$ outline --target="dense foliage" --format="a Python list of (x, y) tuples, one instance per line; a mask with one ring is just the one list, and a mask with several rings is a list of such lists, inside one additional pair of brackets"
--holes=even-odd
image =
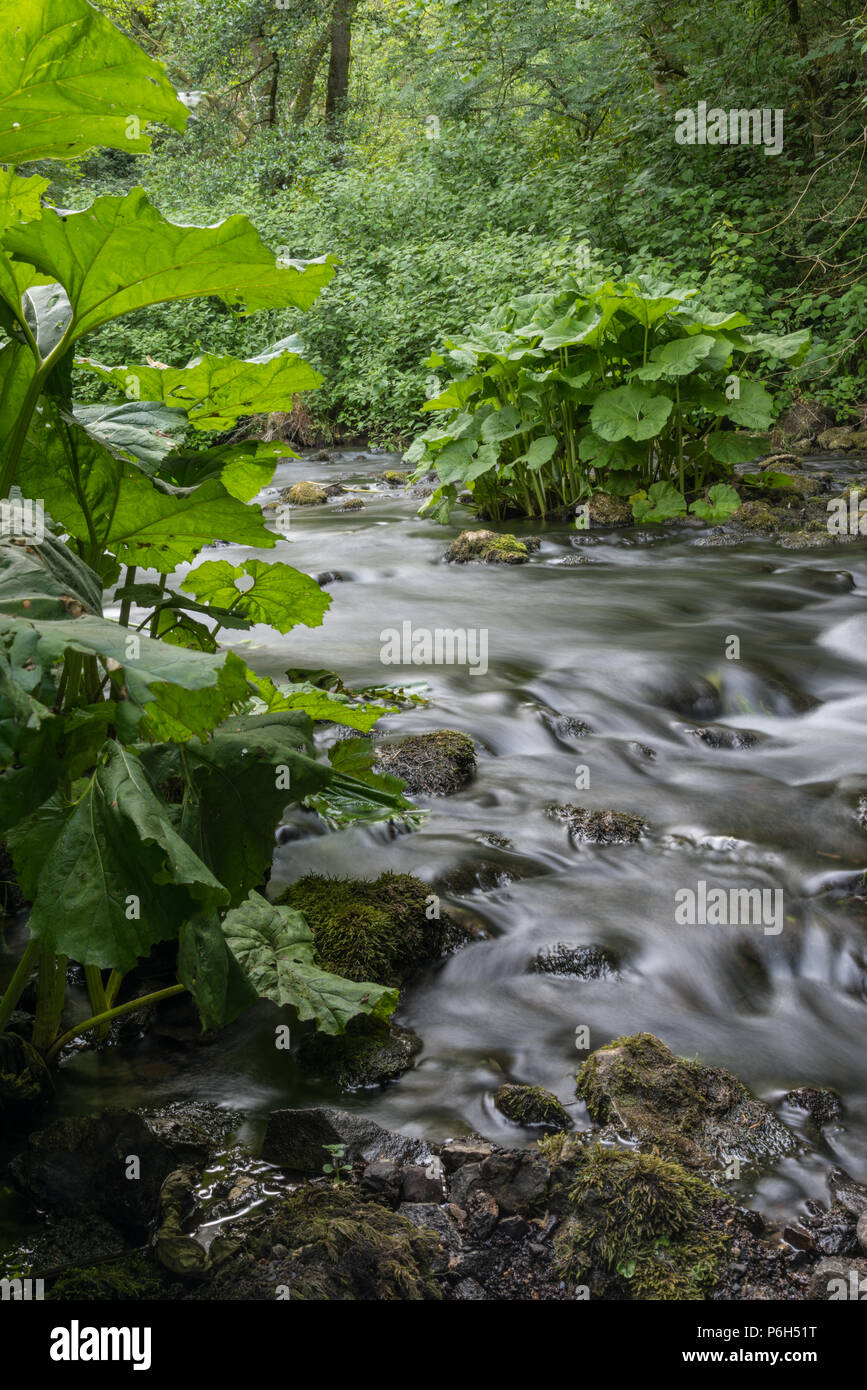
[[(216, 7), (186, 0), (106, 4), (196, 100), (187, 136), (163, 130), (144, 159), (147, 187), (163, 212), (204, 222), (243, 207), (273, 244), (303, 258), (333, 251), (341, 267), (303, 322), (280, 309), (264, 315), (271, 341), (302, 328), (311, 361), (328, 379), (311, 405), (326, 426), (387, 437), (416, 431), (425, 390), (424, 358), (443, 335), (454, 337), (517, 294), (551, 291), (587, 242), (600, 279), (646, 274), (698, 290), (707, 310), (737, 309), (775, 335), (811, 328), (814, 346), (797, 371), (782, 363), (768, 385), (779, 408), (802, 392), (821, 398), (843, 419), (864, 399), (865, 317), (865, 23), (849, 0), (814, 3), (738, 0), (722, 8), (673, 0), (585, 0), (362, 0), (350, 6), (352, 61), (339, 111), (328, 101), (335, 0), (229, 0)], [(144, 352), (180, 365), (196, 348), (248, 356), (262, 347), (249, 326), (212, 298), (170, 311), (150, 309), (102, 330), (95, 355), (112, 362), (142, 359)], [(760, 145), (678, 144), (676, 113), (700, 104), (783, 113), (782, 150), (768, 155)], [(108, 152), (73, 164), (56, 189), (59, 202), (80, 207), (97, 191), (123, 191), (136, 176), (126, 155)]]
[(770, 427), (774, 404), (763, 386), (746, 374), (750, 358), (798, 360), (808, 349), (806, 330), (783, 337), (742, 332), (748, 320), (738, 312), (703, 313), (690, 303), (695, 293), (644, 281), (578, 286), (574, 283), (549, 296), (526, 296), (514, 302), (506, 313), (468, 337), (448, 342), (428, 359), (429, 367), (452, 375), (452, 383), (424, 407), (447, 416), (415, 440), (405, 458), (418, 465), (417, 478), (435, 468), (439, 485), (422, 508), (443, 521), (462, 488), (472, 493), (474, 507), (489, 519), (511, 512), (531, 516), (576, 503), (597, 489), (630, 498), (638, 521), (661, 521), (687, 512), (687, 495), (710, 491), (692, 502), (692, 510), (709, 521), (723, 520), (740, 505), (738, 494), (717, 480), (762, 453), (764, 441), (748, 432)]
[[(290, 802), (305, 801), (333, 820), (389, 817), (408, 809), (395, 781), (374, 776), (369, 744), (323, 765), (314, 755), (313, 720), (333, 720), (367, 732), (383, 709), (298, 681), (280, 687), (259, 678), (216, 640), (220, 630), (321, 624), (330, 600), (313, 579), (283, 562), (208, 560), (187, 574), (188, 563), (217, 539), (268, 550), (279, 540), (251, 499), (273, 476), (275, 452), (252, 444), (184, 451), (186, 432), (223, 427), (252, 409), (271, 408), (320, 380), (288, 340), (249, 360), (205, 353), (179, 371), (148, 359), (113, 373), (78, 355), (85, 339), (106, 324), (148, 306), (213, 296), (244, 315), (288, 305), (306, 310), (334, 271), (328, 259), (287, 265), (240, 214), (207, 229), (168, 222), (140, 189), (101, 197), (79, 213), (62, 212), (43, 200), (47, 180), (15, 171), (30, 160), (74, 157), (92, 144), (121, 145), (153, 118), (183, 127), (187, 112), (161, 70), (84, 0), (29, 0), (0, 17), (0, 42), (7, 59), (0, 81), (0, 417), (4, 530), (0, 554), (0, 828), (30, 914), (28, 946), (0, 1002), (0, 1035), (37, 966), (39, 983), (32, 1047), (50, 1058), (71, 1034), (105, 1024), (134, 1003), (115, 1005), (124, 977), (159, 942), (177, 940), (178, 982), (156, 996), (189, 988), (208, 1028), (230, 1019), (261, 993), (334, 1033), (357, 1013), (389, 1014), (396, 992), (337, 978), (315, 964), (311, 932), (298, 913), (269, 905), (258, 893), (271, 863), (275, 828)], [(68, 958), (84, 965), (93, 1016), (60, 1036)], [(98, 373), (117, 399), (83, 410), (74, 399), (75, 384)], [(6, 1088), (39, 1086), (33, 1058), (24, 1067), (0, 1067)], [(120, 604), (119, 622), (102, 615), (108, 599)]]

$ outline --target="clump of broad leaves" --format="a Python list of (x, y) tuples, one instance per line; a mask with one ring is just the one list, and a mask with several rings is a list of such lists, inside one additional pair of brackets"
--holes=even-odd
[(772, 397), (753, 371), (760, 365), (784, 360), (797, 365), (809, 348), (807, 329), (783, 335), (744, 332), (749, 320), (739, 312), (705, 312), (692, 303), (698, 294), (644, 278), (591, 284), (572, 275), (558, 293), (524, 296), (464, 338), (449, 340), (427, 360), (432, 371), (451, 379), (422, 409), (438, 413), (438, 422), (413, 441), (405, 460), (416, 466), (413, 481), (434, 470), (439, 484), (420, 510), (443, 522), (460, 493), (470, 492), (474, 509), (492, 520), (515, 514), (533, 516), (581, 502), (599, 490), (630, 499), (636, 522), (659, 522), (692, 512), (711, 522), (726, 521), (740, 501), (727, 480), (736, 466), (757, 458), (767, 447), (757, 433), (768, 429), (775, 414)]
[[(86, 336), (112, 320), (162, 302), (214, 295), (239, 314), (289, 306), (306, 309), (334, 273), (330, 257), (304, 263), (279, 260), (242, 215), (208, 228), (167, 222), (141, 189), (69, 213), (47, 205), (47, 180), (25, 172), (34, 160), (75, 158), (95, 145), (143, 151), (150, 121), (183, 128), (187, 112), (159, 66), (84, 0), (20, 0), (0, 13), (0, 472), (7, 516), (33, 517), (37, 501), (44, 510), (44, 536), (7, 533), (0, 543), (0, 831), (31, 912), (27, 947), (0, 1000), (0, 1102), (40, 1090), (44, 1062), (85, 1026), (100, 1032), (131, 1003), (118, 1003), (123, 979), (160, 942), (177, 940), (177, 980), (152, 997), (189, 989), (208, 1028), (226, 1022), (263, 994), (333, 1033), (360, 1012), (386, 1017), (396, 1005), (396, 991), (340, 979), (316, 966), (312, 932), (297, 912), (271, 906), (260, 892), (272, 858), (275, 829), (290, 802), (303, 802), (334, 823), (411, 814), (398, 780), (375, 775), (369, 739), (344, 740), (324, 763), (313, 746), (314, 721), (336, 721), (365, 735), (387, 706), (296, 678), (280, 685), (259, 677), (217, 640), (219, 631), (320, 625), (331, 600), (313, 579), (282, 561), (209, 559), (189, 569), (204, 547), (221, 540), (269, 551), (279, 542), (253, 498), (272, 479), (277, 453), (262, 444), (185, 448), (196, 431), (222, 431), (241, 416), (277, 409), (321, 380), (289, 338), (249, 361), (207, 353), (179, 368), (152, 362), (102, 368), (84, 354)], [(64, 1028), (67, 960), (84, 965), (93, 1016)], [(29, 1045), (7, 1031), (10, 1018), (35, 971), (38, 975), (36, 1021)], [(110, 390), (100, 405), (79, 405), (75, 388), (97, 375)], [(119, 606), (119, 621), (102, 612), (109, 599)]]

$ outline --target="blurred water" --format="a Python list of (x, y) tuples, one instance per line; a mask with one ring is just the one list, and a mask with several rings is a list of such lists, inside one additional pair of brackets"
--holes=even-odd
[[(462, 869), (464, 895), (442, 901), (468, 907), (486, 924), (490, 938), (429, 969), (403, 996), (399, 1017), (425, 1042), (415, 1068), (390, 1088), (342, 1096), (311, 1083), (273, 1043), (276, 1012), (264, 1004), (209, 1044), (173, 1048), (151, 1037), (104, 1054), (83, 1051), (64, 1064), (66, 1110), (204, 1097), (242, 1109), (254, 1140), (267, 1108), (328, 1100), (359, 1109), (382, 1124), (438, 1139), (473, 1130), (504, 1143), (533, 1138), (507, 1124), (490, 1103), (493, 1090), (507, 1078), (546, 1085), (568, 1104), (579, 1127), (588, 1122), (574, 1095), (576, 1025), (589, 1025), (592, 1048), (638, 1029), (654, 1032), (678, 1053), (728, 1067), (772, 1104), (788, 1087), (833, 1085), (845, 1100), (845, 1118), (800, 1154), (741, 1187), (767, 1214), (791, 1216), (808, 1194), (820, 1195), (832, 1161), (867, 1181), (867, 908), (846, 897), (846, 885), (867, 868), (867, 832), (854, 813), (867, 788), (867, 550), (862, 542), (797, 553), (763, 540), (733, 548), (704, 548), (689, 527), (652, 537), (521, 523), (508, 529), (543, 537), (528, 566), (446, 566), (441, 558), (449, 538), (471, 520), (459, 511), (445, 530), (415, 516), (417, 500), (372, 485), (393, 458), (346, 454), (337, 462), (281, 464), (274, 490), (302, 477), (352, 483), (366, 503), (362, 511), (340, 513), (334, 506), (293, 510), (287, 538), (264, 559), (282, 558), (311, 573), (340, 571), (324, 626), (279, 637), (262, 628), (244, 635), (243, 655), (262, 672), (281, 678), (287, 666), (335, 667), (351, 685), (427, 680), (431, 704), (383, 720), (386, 731), (464, 730), (476, 740), (479, 773), (465, 792), (429, 802), (430, 819), (412, 835), (373, 826), (324, 835), (305, 814), (294, 816), (295, 837), (277, 848), (274, 883), (311, 871), (373, 877), (386, 868), (414, 873), (435, 885)], [(457, 666), (391, 668), (380, 663), (381, 631), (409, 620), (415, 628), (482, 628), (488, 631), (489, 669), (484, 677)], [(783, 889), (785, 918), (778, 936), (756, 927), (676, 925), (675, 892), (703, 880), (714, 886)], [(551, 800), (641, 814), (651, 827), (638, 846), (576, 846), (544, 810)], [(620, 977), (589, 981), (527, 973), (537, 951), (559, 942), (612, 946), (624, 960)], [(693, 731), (710, 723), (756, 734), (752, 747), (713, 748)], [(556, 723), (559, 715), (585, 721), (583, 737)], [(578, 765), (589, 770), (590, 790), (574, 789)], [(730, 636), (740, 639), (740, 661), (725, 659)], [(483, 843), (490, 834), (508, 838), (510, 850)]]

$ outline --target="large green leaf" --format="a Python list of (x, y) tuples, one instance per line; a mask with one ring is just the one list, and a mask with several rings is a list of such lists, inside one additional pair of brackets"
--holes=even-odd
[(132, 152), (146, 151), (151, 145), (144, 126), (149, 121), (162, 122), (182, 131), (188, 114), (161, 67), (85, 0), (15, 0), (2, 6), (0, 21), (0, 162), (11, 165), (45, 158), (71, 159), (95, 146), (120, 148)]
[[(253, 559), (235, 567), (226, 561), (204, 561), (188, 574), (180, 587), (203, 603), (211, 603), (237, 612), (250, 622), (267, 624), (285, 634), (298, 624), (310, 627), (320, 626), (332, 598), (309, 576), (282, 562), (269, 563)], [(236, 582), (246, 577), (253, 578), (253, 585), (241, 590)]]
[(218, 1028), (232, 1021), (259, 998), (257, 991), (229, 948), (218, 915), (199, 915), (182, 924), (179, 935), (177, 968), (180, 981), (187, 987), (197, 1005), (204, 1029)]
[(134, 751), (109, 740), (85, 789), (69, 804), (57, 794), (9, 833), (8, 843), (24, 894), (34, 902), (28, 928), (45, 948), (85, 963), (127, 972), (158, 942), (176, 936), (183, 922), (197, 913), (214, 911), (227, 902), (228, 892), (173, 828), (166, 804), (155, 794)]
[(161, 302), (213, 296), (244, 312), (291, 305), (307, 309), (333, 275), (334, 257), (324, 256), (310, 262), (279, 263), (247, 218), (237, 214), (212, 227), (184, 226), (169, 222), (148, 200), (142, 189), (134, 189), (124, 197), (100, 197), (82, 212), (62, 213), (46, 208), (40, 221), (9, 229), (3, 238), (8, 253), (64, 286), (72, 306), (73, 326), (68, 337), (69, 343), (118, 316)]
[(591, 410), (590, 421), (595, 432), (608, 442), (616, 442), (626, 438), (636, 441), (648, 440), (657, 436), (663, 428), (673, 408), (673, 401), (668, 396), (654, 395), (650, 387), (622, 386), (599, 395)]
[(760, 383), (749, 380), (739, 380), (737, 397), (727, 401), (723, 413), (736, 424), (743, 426), (749, 429), (765, 430), (769, 429), (775, 416), (774, 400)]
[(320, 386), (323, 379), (297, 352), (301, 345), (297, 336), (283, 340), (259, 355), (248, 360), (207, 354), (192, 360), (184, 369), (158, 365), (137, 365), (108, 368), (84, 358), (77, 365), (94, 373), (142, 401), (159, 401), (167, 406), (184, 410), (193, 426), (199, 430), (220, 431), (228, 429), (242, 416), (285, 410), (293, 394)]
[(715, 347), (715, 339), (707, 335), (696, 335), (672, 340), (654, 349), (647, 363), (633, 371), (632, 376), (645, 381), (653, 381), (663, 378), (672, 378), (687, 375), (696, 369), (700, 362), (708, 356)]
[(293, 1007), (302, 1021), (314, 1019), (320, 1031), (333, 1035), (343, 1033), (349, 1021), (360, 1014), (386, 1019), (397, 1006), (398, 990), (376, 984), (350, 981), (324, 970), (315, 963), (315, 946), (313, 933), (300, 913), (289, 907), (274, 905), (253, 891), (242, 905), (226, 914), (223, 931), (232, 953), (241, 964), (259, 994), (279, 1005)]
[(169, 408), (158, 402), (129, 401), (113, 405), (74, 405), (74, 418), (99, 442), (116, 451), (121, 451), (134, 459), (149, 473), (155, 472), (161, 461), (174, 447), (187, 428), (187, 420), (183, 411)]
[(686, 514), (687, 508), (683, 495), (668, 482), (657, 482), (651, 486), (646, 494), (643, 490), (630, 498), (635, 520), (640, 523), (656, 523), (677, 518)]

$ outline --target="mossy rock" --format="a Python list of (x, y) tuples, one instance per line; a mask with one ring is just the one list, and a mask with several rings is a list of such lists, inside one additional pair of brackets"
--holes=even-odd
[(28, 1041), (14, 1033), (7, 1031), (0, 1035), (0, 1115), (8, 1110), (46, 1100), (54, 1089), (50, 1071), (42, 1057)]
[(355, 511), (363, 509), (364, 505), (363, 501), (358, 498), (349, 498), (338, 504), (336, 510), (341, 511)]
[(195, 1296), (210, 1299), (275, 1299), (277, 1288), (285, 1288), (290, 1299), (300, 1301), (433, 1301), (442, 1297), (432, 1270), (447, 1264), (447, 1251), (434, 1231), (416, 1226), (381, 1203), (363, 1200), (357, 1188), (345, 1182), (338, 1187), (332, 1183), (304, 1185), (282, 1202), (264, 1226), (261, 1217), (239, 1252), (222, 1264), (212, 1282)]
[(553, 1093), (542, 1087), (516, 1084), (503, 1084), (494, 1095), (494, 1104), (507, 1119), (522, 1126), (545, 1126), (560, 1130), (570, 1128), (573, 1123), (561, 1103)]
[(382, 1085), (397, 1079), (412, 1067), (415, 1057), (422, 1047), (422, 1040), (409, 1029), (365, 1016), (358, 1016), (350, 1021), (344, 1033), (336, 1037), (317, 1032), (305, 1035), (297, 1052), (298, 1063), (306, 1071), (318, 1074), (342, 1089), (351, 1090)]
[(326, 503), (328, 499), (328, 492), (324, 486), (312, 481), (301, 481), (282, 491), (280, 495), (281, 502), (288, 503), (294, 506), (302, 506), (321, 505)]
[(867, 452), (867, 429), (855, 429), (847, 427), (838, 427), (825, 430), (818, 437), (817, 442), (820, 449), (832, 452), (846, 452), (856, 450)]
[(399, 488), (406, 485), (408, 477), (408, 473), (400, 470), (387, 470), (381, 474), (381, 481), (385, 483), (388, 487)]
[(593, 493), (588, 505), (589, 519), (591, 527), (604, 528), (630, 526), (635, 524), (631, 506), (627, 500), (603, 491)]
[(610, 809), (592, 810), (567, 803), (562, 805), (550, 805), (547, 812), (551, 818), (566, 824), (570, 835), (575, 841), (599, 844), (615, 844), (636, 843), (647, 829), (647, 823), (642, 817)]
[(112, 1302), (124, 1301), (157, 1300), (165, 1296), (167, 1287), (164, 1275), (149, 1256), (135, 1254), (121, 1260), (75, 1268), (60, 1274), (46, 1290), (46, 1300), (79, 1302), (100, 1301)]
[(401, 778), (409, 795), (448, 795), (460, 790), (470, 782), (475, 772), (476, 758), (474, 741), (467, 734), (452, 730), (439, 730), (435, 732), (407, 737), (396, 742), (377, 746), (377, 757), (382, 770), (391, 775)]
[(730, 521), (748, 530), (755, 531), (773, 531), (777, 525), (777, 519), (774, 512), (766, 502), (757, 500), (744, 501), (731, 516)]
[(556, 1267), (562, 1278), (589, 1286), (591, 1295), (652, 1301), (701, 1300), (710, 1297), (724, 1269), (731, 1237), (724, 1232), (717, 1211), (722, 1201), (711, 1186), (681, 1166), (657, 1156), (594, 1145), (587, 1150), (568, 1195), (568, 1213), (555, 1238)]
[(295, 908), (304, 916), (314, 934), (317, 963), (329, 971), (355, 981), (398, 986), (421, 965), (466, 939), (465, 931), (445, 913), (438, 919), (428, 919), (430, 887), (412, 875), (385, 873), (375, 880), (343, 879), (311, 874), (291, 885), (275, 898), (275, 902)]
[(591, 1118), (597, 1125), (611, 1126), (614, 1133), (633, 1135), (642, 1147), (657, 1149), (662, 1155), (690, 1167), (717, 1174), (735, 1158), (754, 1165), (792, 1151), (797, 1146), (793, 1134), (727, 1070), (679, 1058), (660, 1040), (647, 1032), (618, 1039), (590, 1055), (577, 1076), (576, 1095), (586, 1103)]
[(445, 553), (444, 560), (453, 563), (522, 564), (528, 562), (530, 548), (527, 543), (511, 535), (501, 535), (489, 530), (463, 531), (449, 546)]

